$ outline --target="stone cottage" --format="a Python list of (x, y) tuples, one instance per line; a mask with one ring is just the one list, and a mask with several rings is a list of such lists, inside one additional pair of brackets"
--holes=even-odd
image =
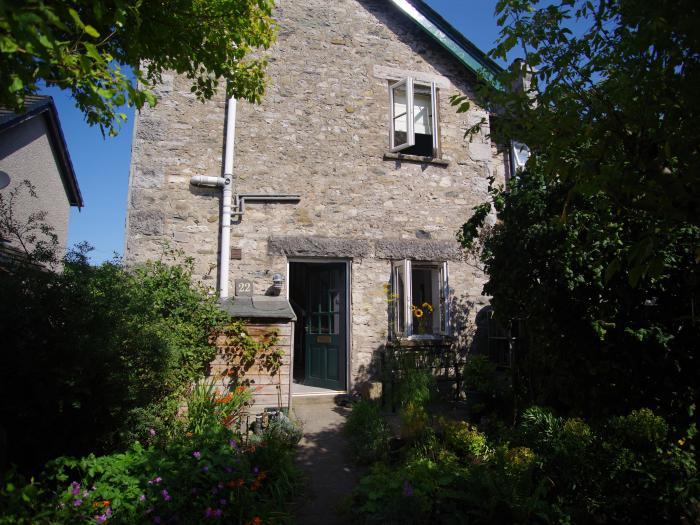
[(129, 263), (158, 257), (166, 242), (194, 257), (198, 277), (220, 290), (224, 307), (236, 315), (284, 325), (280, 345), (287, 346), (291, 360), (281, 374), (293, 393), (312, 390), (349, 391), (370, 376), (370, 363), (394, 334), (406, 341), (445, 342), (468, 338), (475, 313), (486, 300), (480, 296), (484, 277), (465, 261), (455, 233), (469, 217), (473, 206), (487, 199), (488, 176), (503, 180), (509, 169), (509, 154), (487, 140), (488, 127), (470, 141), (464, 139), (465, 128), (489, 116), (475, 105), (467, 114), (458, 114), (448, 101), (451, 94), (471, 95), (476, 71), (496, 72), (499, 67), (420, 0), (279, 0), (275, 15), (279, 25), (278, 40), (270, 53), (267, 92), (261, 105), (225, 100), (223, 93), (202, 106), (190, 92), (188, 80), (170, 75), (158, 89), (159, 105), (140, 114), (135, 127), (130, 180), (125, 255)]

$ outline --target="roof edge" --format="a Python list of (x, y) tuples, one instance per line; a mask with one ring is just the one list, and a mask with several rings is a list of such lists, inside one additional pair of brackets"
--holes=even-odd
[(52, 143), (56, 148), (61, 176), (65, 184), (67, 196), (71, 206), (82, 208), (84, 203), (73, 165), (70, 156), (64, 134), (60, 122), (57, 109), (52, 97), (47, 95), (43, 95), (44, 101), (28, 111), (16, 115), (16, 117), (4, 123), (0, 128), (0, 132), (8, 130), (29, 120), (45, 113), (50, 135), (50, 139)]
[(435, 41), (436, 41), (469, 70), (475, 74), (481, 76), (491, 83), (497, 84), (496, 77), (503, 69), (443, 18), (422, 0), (390, 0), (394, 5), (412, 20)]
[(74, 169), (60, 121), (58, 116), (58, 112), (52, 97), (49, 97), (48, 113), (50, 125), (54, 139), (57, 143), (59, 152), (59, 158), (62, 165), (62, 172), (66, 180), (69, 191), (69, 201), (71, 205), (81, 208), (85, 205), (83, 199)]

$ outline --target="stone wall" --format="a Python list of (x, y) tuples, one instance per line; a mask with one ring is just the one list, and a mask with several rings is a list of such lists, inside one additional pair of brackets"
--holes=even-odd
[[(351, 373), (358, 380), (368, 369), (371, 355), (385, 344), (388, 321), (384, 285), (390, 278), (390, 259), (449, 260), (452, 301), (466, 314), (457, 320), (463, 325), (485, 301), (480, 295), (484, 277), (463, 261), (454, 235), (471, 214), (472, 207), (486, 199), (489, 175), (504, 180), (506, 158), (487, 139), (488, 128), (470, 141), (463, 138), (464, 130), (488, 114), (474, 105), (467, 114), (457, 114), (447, 99), (456, 92), (470, 96), (470, 76), (466, 69), (388, 2), (364, 0), (279, 0), (276, 15), (280, 28), (277, 42), (270, 54), (268, 90), (260, 106), (239, 101), (236, 132), (233, 193), (277, 193), (301, 195), (300, 203), (246, 203), (244, 215), (232, 226), (231, 247), (241, 249), (241, 259), (232, 260), (230, 277), (251, 279), (256, 293), (265, 293), (275, 272), (286, 274), (287, 257), (334, 257), (352, 260), (351, 319)], [(142, 112), (135, 127), (126, 242), (126, 260), (135, 261), (157, 257), (165, 240), (195, 257), (197, 275), (215, 287), (217, 275), (219, 191), (192, 187), (188, 182), (192, 175), (222, 176), (225, 103), (222, 93), (202, 106), (190, 93), (187, 79), (165, 76), (159, 106)], [(389, 80), (398, 74), (434, 79), (439, 87), (440, 136), (443, 163), (413, 162), (385, 157), (389, 141)]]

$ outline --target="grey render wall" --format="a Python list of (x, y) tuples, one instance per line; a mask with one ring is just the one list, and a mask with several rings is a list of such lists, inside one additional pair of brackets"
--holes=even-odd
[[(6, 172), (10, 177), (10, 185), (0, 191), (6, 196), (24, 180), (29, 180), (35, 187), (38, 198), (33, 198), (25, 191), (20, 192), (21, 198), (16, 203), (14, 212), (24, 220), (32, 213), (39, 211), (47, 212), (46, 223), (54, 227), (62, 251), (65, 251), (67, 240), (70, 206), (59, 168), (58, 160), (50, 142), (47, 125), (43, 116), (38, 116), (0, 133), (0, 171)], [(13, 241), (13, 246), (19, 246)]]
[[(484, 277), (463, 261), (454, 234), (470, 215), (472, 207), (486, 199), (489, 175), (504, 179), (505, 157), (483, 135), (464, 141), (464, 129), (487, 115), (476, 106), (466, 115), (457, 115), (447, 100), (452, 93), (470, 94), (468, 71), (387, 2), (360, 0), (279, 0), (276, 15), (281, 31), (270, 55), (268, 90), (260, 106), (239, 102), (236, 123), (234, 193), (300, 193), (300, 204), (246, 204), (245, 215), (232, 228), (231, 246), (242, 250), (242, 259), (231, 261), (231, 280), (242, 277), (253, 280), (255, 293), (265, 293), (274, 272), (286, 273), (287, 259), (302, 256), (338, 257), (352, 261), (350, 370), (353, 379), (362, 379), (373, 353), (385, 344), (388, 322), (385, 284), (390, 278), (390, 259), (406, 257), (449, 261), (454, 318), (463, 337), (469, 339), (469, 322), (486, 300), (480, 295)], [(204, 106), (194, 100), (186, 80), (170, 75), (159, 89), (161, 100), (156, 108), (142, 112), (135, 127), (125, 257), (132, 262), (158, 257), (165, 241), (195, 257), (197, 276), (215, 287), (217, 270), (219, 191), (191, 187), (188, 182), (192, 175), (222, 176), (225, 103), (222, 93)], [(440, 83), (440, 134), (446, 166), (384, 159), (389, 139), (388, 72), (396, 71), (435, 79)]]

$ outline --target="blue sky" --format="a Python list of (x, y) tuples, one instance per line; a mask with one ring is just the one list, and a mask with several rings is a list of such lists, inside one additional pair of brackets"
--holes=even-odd
[[(41, 92), (53, 96), (57, 106), (63, 130), (85, 202), (85, 207), (80, 211), (72, 209), (69, 228), (69, 244), (86, 241), (94, 247), (91, 259), (93, 263), (99, 263), (112, 258), (115, 253), (122, 254), (124, 246), (124, 232), (131, 144), (133, 128), (133, 111), (127, 112), (129, 119), (116, 138), (102, 137), (99, 128), (88, 126), (84, 121), (82, 113), (76, 109), (72, 100), (67, 94), (56, 89), (46, 89)], [(498, 34), (494, 13), (495, 0), (426, 0), (429, 4), (456, 28), (481, 49), (487, 51), (492, 48)]]

